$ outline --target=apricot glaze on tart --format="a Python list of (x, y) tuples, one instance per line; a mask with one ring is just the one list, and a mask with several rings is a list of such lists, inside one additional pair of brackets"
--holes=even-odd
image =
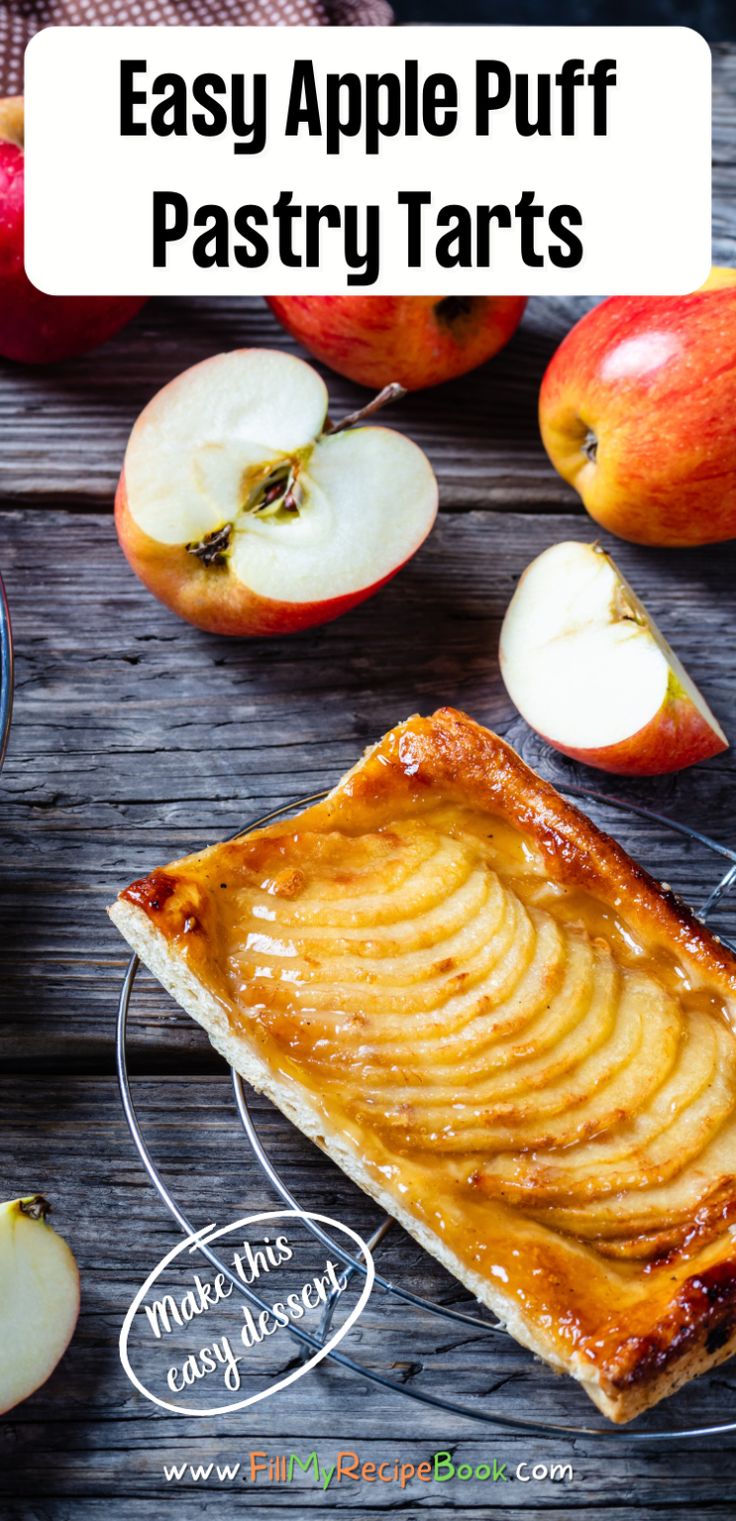
[(446, 709), (395, 727), (323, 800), (294, 817), (170, 865), (127, 887), (110, 912), (131, 945), (237, 1069), (269, 1097), (505, 1322), (514, 1337), (578, 1380), (608, 1417), (624, 1422), (736, 1348), (736, 957), (594, 825), (526, 767), (506, 743), (460, 713)]

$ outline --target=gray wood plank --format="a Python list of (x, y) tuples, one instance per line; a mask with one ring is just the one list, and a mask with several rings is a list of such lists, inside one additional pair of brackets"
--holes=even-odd
[[(506, 697), (497, 666), (498, 628), (516, 579), (533, 555), (556, 539), (595, 536), (588, 518), (471, 513), (442, 519), (418, 558), (378, 597), (331, 625), (300, 636), (263, 642), (219, 639), (199, 633), (160, 606), (135, 579), (118, 549), (110, 517), (28, 509), (2, 515), (8, 588), (15, 625), (18, 677), (14, 725), (0, 788), (4, 822), (0, 884), (0, 959), (6, 983), (6, 1011), (0, 1037), (3, 1059), (26, 1072), (71, 1063), (79, 1069), (111, 1070), (111, 1018), (126, 956), (103, 910), (119, 888), (152, 866), (226, 835), (271, 808), (330, 785), (370, 741), (408, 713), (452, 702), (501, 732), (551, 780), (588, 783), (639, 800), (733, 844), (733, 752), (677, 776), (632, 783), (586, 771), (554, 754), (526, 728)], [(732, 731), (736, 651), (720, 632), (734, 583), (736, 544), (685, 554), (654, 552), (620, 544), (615, 552), (720, 716)], [(165, 1007), (154, 984), (144, 983), (132, 1042), (140, 1060), (166, 1071), (181, 1060), (200, 1070), (211, 1065), (206, 1042), (184, 1017)], [(713, 859), (640, 822), (606, 819), (636, 854), (695, 902), (703, 898), (719, 869)]]
[[(6, 1081), (0, 1091), (6, 1134), (4, 1168), (20, 1187), (43, 1187), (55, 1203), (54, 1221), (73, 1246), (82, 1270), (83, 1316), (70, 1351), (47, 1385), (0, 1423), (0, 1495), (20, 1507), (2, 1513), (29, 1517), (97, 1517), (105, 1496), (115, 1518), (155, 1517), (166, 1503), (186, 1517), (242, 1500), (251, 1516), (328, 1515), (347, 1508), (364, 1516), (389, 1510), (438, 1520), (441, 1514), (469, 1518), (521, 1510), (528, 1516), (604, 1514), (617, 1521), (690, 1505), (717, 1515), (736, 1502), (736, 1447), (710, 1438), (669, 1449), (634, 1446), (623, 1434), (610, 1441), (533, 1436), (495, 1429), (427, 1408), (327, 1364), (251, 1410), (201, 1421), (154, 1409), (127, 1383), (116, 1355), (119, 1326), (134, 1293), (154, 1264), (177, 1241), (177, 1230), (142, 1176), (110, 1080), (47, 1078), (25, 1086)], [(557, 1378), (506, 1337), (436, 1321), (377, 1290), (344, 1347), (367, 1365), (420, 1391), (452, 1393), (503, 1414), (558, 1422), (599, 1420), (573, 1381)], [(134, 1087), (144, 1128), (164, 1174), (197, 1224), (232, 1219), (273, 1205), (238, 1128), (227, 1078), (140, 1080)], [(251, 1449), (307, 1455), (315, 1446), (328, 1464), (343, 1447), (358, 1451), (363, 1460), (423, 1461), (448, 1448), (458, 1463), (497, 1459), (508, 1465), (509, 1481), (416, 1485), (404, 1492), (359, 1480), (321, 1492), (308, 1475), (290, 1487), (197, 1481), (187, 1473), (176, 1485), (165, 1482), (163, 1464), (246, 1462)], [(369, 1232), (376, 1208), (264, 1101), (254, 1105), (262, 1136), (291, 1179), (301, 1202)], [(444, 1303), (472, 1308), (457, 1285), (394, 1226), (381, 1252), (380, 1267), (393, 1280)], [(669, 1403), (669, 1420), (724, 1420), (734, 1408), (733, 1371), (728, 1365)], [(573, 1481), (526, 1483), (512, 1476), (520, 1461), (572, 1463)], [(271, 1375), (293, 1365), (293, 1346), (274, 1338), (268, 1350)]]
[[(50, 370), (23, 369), (0, 361), (0, 503), (19, 498), (43, 507), (50, 501), (79, 508), (111, 507), (129, 431), (141, 408), (162, 385), (188, 366), (223, 350), (249, 346), (273, 346), (300, 353), (260, 299), (203, 298), (187, 300), (170, 298), (151, 301), (128, 328), (100, 350)], [(385, 414), (386, 422), (401, 429), (426, 449), (438, 474), (443, 508), (450, 509), (491, 503), (543, 507), (577, 500), (549, 464), (539, 439), (536, 417), (537, 389), (548, 357), (585, 302), (530, 302), (523, 325), (508, 348), (490, 364), (449, 386), (411, 396)], [(332, 416), (345, 415), (364, 402), (368, 393), (319, 366), (329, 386)]]
[[(379, 598), (335, 624), (296, 639), (257, 644), (212, 639), (176, 621), (138, 586), (117, 550), (108, 511), (128, 428), (149, 394), (186, 364), (238, 343), (287, 342), (260, 302), (152, 302), (135, 325), (94, 357), (42, 373), (0, 366), (0, 534), (19, 654), (16, 721), (0, 790), (0, 973), (5, 991), (0, 1056), (9, 1075), (1, 1088), (4, 1194), (46, 1188), (83, 1268), (83, 1315), (72, 1350), (47, 1387), (0, 1423), (0, 1511), (17, 1521), (156, 1521), (166, 1510), (188, 1521), (242, 1504), (253, 1521), (392, 1511), (430, 1521), (521, 1511), (532, 1521), (557, 1513), (632, 1521), (684, 1512), (729, 1517), (736, 1508), (736, 1449), (708, 1440), (667, 1450), (515, 1435), (441, 1415), (326, 1366), (252, 1411), (199, 1424), (152, 1409), (126, 1383), (116, 1354), (120, 1321), (139, 1282), (177, 1236), (137, 1165), (111, 1077), (114, 1006), (125, 957), (103, 907), (119, 885), (151, 865), (232, 830), (251, 814), (332, 782), (368, 741), (409, 711), (453, 700), (506, 734), (532, 764), (559, 783), (585, 780), (685, 819), (734, 846), (732, 754), (674, 778), (629, 784), (585, 772), (556, 756), (526, 730), (504, 694), (495, 659), (500, 620), (518, 574), (538, 550), (561, 537), (594, 537), (594, 527), (548, 465), (536, 435), (536, 390), (544, 363), (582, 304), (534, 302), (509, 351), (473, 378), (407, 401), (395, 421), (428, 448), (438, 469), (444, 506), (462, 514), (444, 519), (419, 557)], [(145, 976), (136, 991), (131, 1051), (141, 1109), (156, 1152), (196, 1220), (268, 1207), (271, 1201), (239, 1134), (228, 1082), (205, 1040)], [(591, 1419), (588, 1404), (568, 1381), (555, 1379), (510, 1342), (437, 1324), (376, 1295), (351, 1345), (370, 1365), (428, 1391), (447, 1390), (544, 1420)], [(165, 1481), (163, 1463), (238, 1462), (253, 1447), (304, 1453), (316, 1445), (327, 1462), (345, 1445), (371, 1460), (406, 1453), (414, 1461), (450, 1446), (459, 1461), (573, 1461), (573, 1484), (422, 1486), (398, 1498), (393, 1488), (366, 1484), (322, 1493), (305, 1480), (291, 1488)], [(733, 544), (682, 556), (615, 545), (616, 553), (732, 734), (736, 653), (724, 632), (724, 611), (732, 607), (736, 551)], [(370, 1203), (262, 1101), (257, 1103), (261, 1131), (303, 1201), (367, 1232), (376, 1215)], [(721, 48), (716, 56), (714, 228), (717, 258), (734, 260), (736, 52)], [(713, 860), (647, 823), (602, 813), (643, 861), (698, 901), (713, 879)], [(380, 1265), (413, 1290), (460, 1304), (463, 1292), (395, 1228), (387, 1239)], [(727, 1420), (735, 1405), (731, 1364), (671, 1402), (672, 1419)], [(354, 406), (356, 389), (331, 379), (336, 412)]]
[[(0, 362), (0, 504), (20, 498), (44, 508), (50, 502), (78, 507), (110, 507), (128, 434), (137, 414), (154, 392), (183, 368), (221, 350), (251, 344), (275, 345), (297, 351), (260, 300), (221, 299), (152, 301), (128, 329), (92, 355), (50, 369), (32, 370)], [(407, 398), (390, 419), (428, 450), (438, 475), (444, 509), (579, 510), (577, 498), (550, 467), (539, 440), (536, 415), (538, 389), (544, 367), (563, 334), (590, 303), (583, 300), (536, 300), (531, 301), (520, 330), (505, 351), (488, 365), (454, 384)], [(726, 44), (714, 49), (714, 258), (726, 264), (736, 260), (736, 168), (733, 145), (736, 122), (736, 51)], [(354, 408), (366, 393), (326, 371), (336, 417)]]

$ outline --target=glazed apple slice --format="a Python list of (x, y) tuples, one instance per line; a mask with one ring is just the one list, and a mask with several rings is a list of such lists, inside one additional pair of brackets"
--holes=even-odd
[(46, 1222), (49, 1205), (42, 1196), (36, 1195), (0, 1204), (0, 1367), (0, 1414), (22, 1402), (47, 1380), (66, 1350), (76, 1325), (79, 1308), (79, 1273), (70, 1247)]
[(116, 500), (116, 522), (121, 545), (134, 570), (161, 601), (202, 629), (226, 634), (257, 635), (292, 632), (334, 618), (378, 589), (410, 558), (428, 534), (437, 511), (437, 485), (431, 466), (421, 450), (399, 433), (380, 426), (329, 426), (325, 383), (308, 364), (283, 352), (251, 349), (214, 356), (183, 373), (155, 396), (136, 422), (129, 441)]
[(565, 541), (544, 551), (525, 571), (504, 618), (500, 643), (500, 667), (509, 695), (527, 722), (555, 749), (588, 765), (615, 773), (645, 776), (679, 770), (725, 750), (728, 742), (716, 718), (612, 558), (596, 545)]

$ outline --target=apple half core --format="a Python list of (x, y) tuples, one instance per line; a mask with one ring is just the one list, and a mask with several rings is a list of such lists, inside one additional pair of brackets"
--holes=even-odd
[[(229, 571), (258, 597), (307, 604), (357, 593), (386, 579), (406, 561), (426, 536), (436, 514), (437, 490), (433, 472), (423, 452), (403, 436), (384, 427), (358, 427), (341, 432), (325, 431), (328, 398), (324, 382), (308, 364), (283, 352), (251, 349), (216, 356), (190, 369), (166, 386), (143, 411), (130, 436), (124, 470), (128, 509), (139, 530), (160, 544), (190, 548), (217, 572), (226, 553)], [(207, 557), (207, 546), (220, 544), (224, 555)]]
[(686, 698), (725, 746), (725, 735), (698, 690), (610, 556), (591, 544), (568, 542), (553, 546), (534, 560), (524, 573), (504, 619), (500, 650), (501, 669), (509, 694), (528, 723), (552, 744), (571, 753), (606, 750), (641, 732), (671, 698)]

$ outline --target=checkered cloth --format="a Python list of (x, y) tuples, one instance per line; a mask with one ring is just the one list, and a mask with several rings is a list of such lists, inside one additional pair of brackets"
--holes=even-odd
[(21, 94), (23, 90), (23, 57), (26, 44), (35, 32), (47, 25), (101, 24), (167, 25), (224, 25), (228, 24), (275, 25), (376, 25), (389, 24), (394, 20), (389, 0), (0, 0), (0, 97)]

